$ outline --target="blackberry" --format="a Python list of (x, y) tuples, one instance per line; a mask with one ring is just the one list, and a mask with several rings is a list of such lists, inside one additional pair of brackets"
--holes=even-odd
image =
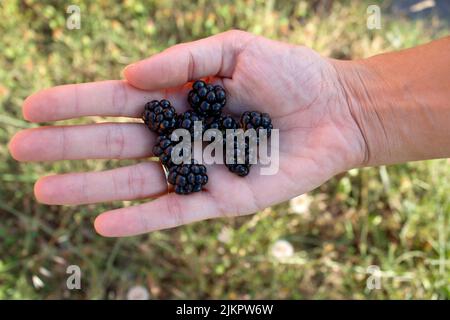
[[(185, 129), (189, 131), (191, 135), (191, 138), (194, 139), (201, 138), (205, 130), (205, 120), (203, 116), (194, 111), (190, 110), (188, 110), (182, 114), (177, 117), (177, 129), (180, 128)], [(196, 121), (201, 121), (201, 132), (195, 132), (194, 130), (194, 126)]]
[[(239, 176), (243, 177), (249, 174), (251, 165), (250, 160), (250, 151), (249, 144), (246, 140), (243, 150), (240, 148), (238, 148), (238, 144), (235, 138), (233, 149), (229, 151), (226, 148), (225, 153), (225, 164), (229, 170), (231, 172)], [(244, 163), (238, 163), (239, 157), (242, 152), (244, 152)], [(232, 163), (227, 163), (226, 160), (231, 158), (233, 160)]]
[(259, 129), (267, 129), (267, 137), (269, 137), (273, 128), (273, 126), (269, 114), (256, 111), (247, 111), (242, 114), (240, 122), (242, 127), (245, 130), (254, 128), (258, 135), (259, 133)]
[(249, 164), (232, 164), (227, 166), (229, 170), (229, 171), (241, 177), (243, 177), (249, 174), (251, 165)]
[(210, 129), (216, 129), (220, 130), (220, 121), (221, 117), (207, 117), (205, 120), (205, 130)]
[(226, 116), (222, 116), (219, 121), (219, 125), (221, 130), (224, 131), (228, 129), (233, 129), (235, 130), (239, 128), (240, 127), (237, 121), (232, 117), (228, 115), (224, 115)]
[(153, 148), (153, 154), (158, 157), (162, 164), (169, 168), (173, 165), (172, 161), (171, 160), (171, 156), (172, 150), (174, 145), (169, 136), (165, 135), (161, 135), (157, 138), (155, 146)]
[(234, 118), (229, 115), (223, 115), (225, 116), (215, 117), (211, 117), (207, 118), (205, 122), (206, 124), (206, 129), (217, 129), (222, 131), (228, 129), (235, 129), (239, 128), (239, 124)]
[(198, 80), (193, 83), (192, 89), (188, 95), (188, 101), (191, 107), (197, 112), (203, 115), (208, 116), (217, 116), (221, 114), (222, 110), (226, 103), (226, 95), (225, 91), (221, 86), (208, 84), (201, 80)]
[(175, 127), (176, 123), (176, 112), (174, 108), (168, 100), (163, 99), (159, 101), (158, 100), (154, 100), (150, 102), (146, 103), (142, 117), (144, 122), (150, 130), (154, 131), (160, 134), (166, 133), (170, 133)]
[(239, 124), (234, 118), (229, 115), (224, 116), (208, 118), (206, 122), (206, 128), (204, 129), (215, 129), (220, 130), (223, 136), (223, 140), (225, 143), (226, 137), (226, 130), (229, 129), (234, 129), (234, 130), (239, 128)]
[(191, 164), (186, 164), (176, 165), (172, 166), (169, 170), (168, 178), (168, 182), (174, 186), (176, 194), (188, 194), (201, 191), (203, 187), (208, 181), (207, 171), (205, 166), (200, 164), (193, 163)]

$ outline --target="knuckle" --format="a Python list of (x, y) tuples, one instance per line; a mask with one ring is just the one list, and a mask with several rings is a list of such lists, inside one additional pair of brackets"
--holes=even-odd
[(108, 129), (105, 138), (105, 143), (108, 153), (111, 158), (122, 158), (125, 145), (125, 136), (121, 124), (115, 125), (108, 125)]
[(145, 185), (146, 179), (144, 175), (144, 173), (141, 167), (141, 165), (137, 165), (132, 167), (128, 170), (128, 177), (127, 181), (128, 191), (132, 198), (142, 198), (146, 196), (146, 190)]
[(167, 211), (174, 223), (174, 227), (175, 226), (185, 225), (185, 221), (182, 209), (181, 208), (181, 203), (179, 197), (180, 196), (174, 195), (172, 194), (171, 196), (167, 198), (166, 203), (167, 207)]
[(127, 104), (127, 99), (128, 101), (126, 86), (124, 82), (120, 81), (121, 82), (117, 82), (117, 83), (114, 87), (112, 98), (112, 105), (118, 116), (124, 115), (124, 111)]
[(88, 187), (89, 189), (88, 174), (89, 173), (83, 173), (81, 177), (81, 182), (79, 187), (80, 189), (78, 193), (79, 197), (79, 202), (82, 203), (90, 203), (90, 197)]

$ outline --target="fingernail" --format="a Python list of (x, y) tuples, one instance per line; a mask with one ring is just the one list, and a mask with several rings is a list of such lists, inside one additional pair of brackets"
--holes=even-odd
[(132, 69), (136, 64), (134, 62), (133, 64), (127, 65), (122, 71), (122, 75), (125, 76), (126, 72)]

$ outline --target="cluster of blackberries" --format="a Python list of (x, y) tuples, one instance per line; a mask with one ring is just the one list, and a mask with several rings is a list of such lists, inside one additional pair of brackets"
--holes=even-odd
[[(232, 116), (221, 114), (226, 103), (226, 92), (221, 86), (208, 84), (201, 80), (193, 82), (192, 89), (188, 95), (188, 102), (192, 109), (178, 115), (174, 108), (168, 100), (153, 100), (145, 105), (142, 117), (147, 127), (159, 135), (153, 148), (153, 154), (158, 157), (169, 173), (167, 181), (175, 187), (175, 192), (179, 194), (187, 194), (200, 191), (208, 181), (206, 166), (194, 162), (187, 164), (173, 164), (172, 159), (172, 151), (175, 144), (170, 137), (174, 129), (181, 128), (188, 130), (191, 134), (191, 139), (196, 139), (195, 134), (199, 135), (194, 129), (195, 121), (201, 121), (201, 135), (208, 129), (216, 129), (221, 131), (224, 137), (224, 148), (227, 140), (225, 136), (227, 129), (255, 129), (256, 133), (260, 129), (266, 129), (269, 137), (272, 127), (270, 116), (266, 113), (261, 113), (256, 111), (244, 112), (239, 123)], [(245, 176), (249, 173), (251, 165), (249, 147), (250, 142), (246, 140), (242, 149), (235, 138), (232, 150), (224, 153), (227, 158), (234, 160), (225, 162), (230, 171), (240, 176)]]

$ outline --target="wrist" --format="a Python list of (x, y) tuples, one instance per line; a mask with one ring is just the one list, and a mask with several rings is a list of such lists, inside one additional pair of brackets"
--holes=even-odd
[(404, 138), (399, 130), (402, 125), (396, 117), (392, 117), (396, 102), (401, 101), (398, 96), (400, 89), (383, 75), (379, 71), (370, 59), (365, 60), (345, 61), (333, 60), (333, 64), (337, 72), (337, 75), (345, 98), (345, 102), (353, 122), (359, 130), (360, 136), (364, 145), (364, 154), (360, 155), (361, 162), (356, 165), (360, 167), (394, 163), (410, 160), (408, 155), (404, 149)]
[(360, 166), (399, 163), (409, 161), (439, 158), (445, 158), (450, 156), (450, 132), (448, 128), (450, 121), (450, 91), (448, 90), (450, 61), (444, 52), (450, 48), (450, 36), (415, 48), (376, 56), (367, 59), (350, 62), (331, 60), (335, 67), (342, 90), (345, 94), (347, 107), (359, 129), (366, 145), (365, 159)]

